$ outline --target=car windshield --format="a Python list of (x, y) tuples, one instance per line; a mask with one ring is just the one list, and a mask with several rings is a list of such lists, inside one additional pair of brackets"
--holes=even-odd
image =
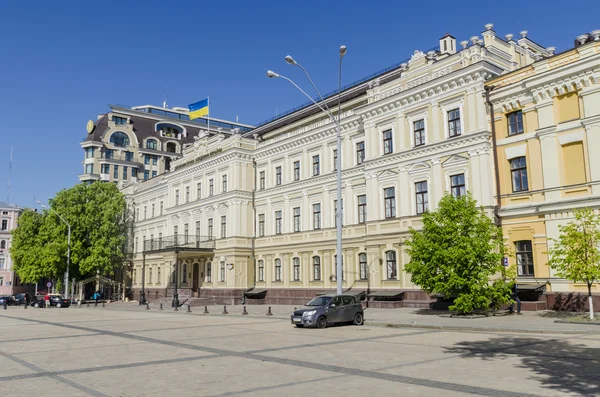
[(315, 298), (306, 304), (306, 306), (323, 306), (327, 304), (331, 301), (332, 298), (330, 297), (317, 297)]

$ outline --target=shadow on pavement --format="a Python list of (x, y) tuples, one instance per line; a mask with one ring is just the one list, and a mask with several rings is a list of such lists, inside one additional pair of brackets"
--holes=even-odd
[(499, 337), (491, 340), (484, 345), (479, 341), (461, 342), (452, 347), (446, 349), (446, 353), (462, 355), (464, 359), (501, 360), (510, 357), (520, 358), (521, 364), (518, 366), (536, 374), (531, 378), (541, 383), (543, 387), (564, 393), (568, 392), (583, 395), (600, 395), (600, 349), (556, 339), (546, 340), (522, 337)]

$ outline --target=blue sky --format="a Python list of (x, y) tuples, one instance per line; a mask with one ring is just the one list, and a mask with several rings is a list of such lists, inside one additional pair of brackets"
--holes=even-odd
[(10, 145), (13, 149), (11, 203), (32, 207), (34, 198), (45, 201), (59, 190), (76, 184), (82, 167), (83, 152), (79, 144), (84, 137), (86, 121), (108, 110), (107, 104), (161, 105), (165, 89), (169, 106), (184, 106), (210, 95), (211, 116), (254, 124), (305, 102), (305, 98), (285, 81), (267, 79), (265, 71), (272, 69), (293, 78), (308, 91), (309, 85), (298, 69), (287, 65), (282, 58), (289, 53), (306, 67), (322, 92), (336, 89), (338, 49), (342, 43), (349, 48), (344, 61), (343, 84), (349, 83), (407, 58), (416, 49), (424, 50), (435, 46), (442, 35), (448, 31), (460, 41), (481, 33), (486, 23), (495, 23), (494, 30), (500, 35), (528, 30), (530, 38), (545, 46), (556, 46), (558, 52), (571, 47), (576, 36), (600, 27), (596, 13), (577, 13), (576, 18), (563, 18), (564, 4), (556, 0), (507, 3), (476, 1), (423, 1), (417, 2), (348, 0), (335, 2), (315, 1), (141, 1), (5, 0), (0, 15), (0, 201), (6, 201)]

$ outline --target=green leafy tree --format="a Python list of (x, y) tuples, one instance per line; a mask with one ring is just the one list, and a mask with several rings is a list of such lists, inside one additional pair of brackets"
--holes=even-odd
[(450, 310), (465, 314), (500, 306), (511, 301), (510, 287), (504, 280), (511, 277), (502, 263), (502, 259), (506, 253), (501, 229), (497, 227), (481, 208), (477, 207), (475, 200), (469, 195), (457, 198), (447, 194), (442, 198), (436, 211), (428, 212), (423, 215), (423, 228), (421, 232), (410, 228), (411, 237), (407, 243), (407, 251), (412, 259), (406, 266), (406, 271), (411, 274), (411, 281), (430, 293), (439, 293), (450, 298), (455, 298)]
[(573, 281), (586, 283), (588, 290), (589, 311), (590, 319), (594, 319), (594, 312), (592, 294), (592, 286), (596, 280), (600, 280), (600, 218), (590, 209), (575, 210), (575, 221), (559, 227), (560, 234), (558, 239), (553, 239), (554, 244), (549, 252), (550, 256), (549, 266), (556, 270), (556, 275)]
[(69, 269), (71, 278), (82, 278), (93, 275), (98, 269), (101, 274), (114, 275), (115, 267), (122, 263), (127, 217), (125, 200), (122, 194), (113, 183), (78, 184), (71, 188), (60, 191), (54, 198), (49, 200), (50, 209), (40, 213), (26, 211), (20, 216), (18, 227), (13, 231), (14, 239), (11, 248), (11, 255), (14, 260), (14, 269), (23, 282), (33, 283), (43, 277), (60, 280), (66, 270), (67, 260), (67, 243), (68, 227), (56, 214), (60, 214), (71, 226), (71, 264)]

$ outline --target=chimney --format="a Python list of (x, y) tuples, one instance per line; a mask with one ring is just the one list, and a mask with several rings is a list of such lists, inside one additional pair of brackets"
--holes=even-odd
[(448, 33), (446, 33), (440, 40), (440, 53), (443, 54), (451, 55), (456, 53), (456, 40), (453, 36)]

